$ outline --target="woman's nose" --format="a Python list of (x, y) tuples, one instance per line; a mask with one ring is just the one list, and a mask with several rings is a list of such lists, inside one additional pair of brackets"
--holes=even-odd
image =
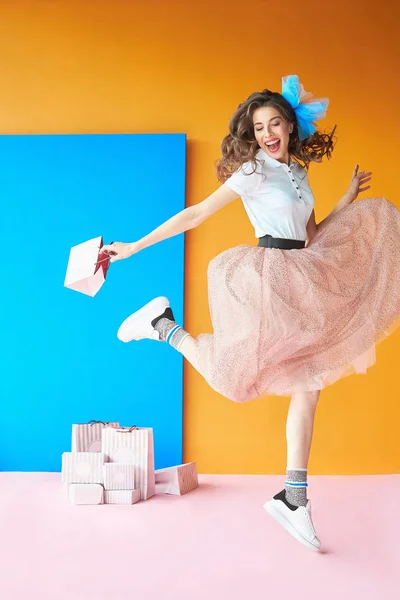
[(265, 136), (268, 140), (272, 135), (272, 129), (270, 125), (266, 125), (265, 132)]

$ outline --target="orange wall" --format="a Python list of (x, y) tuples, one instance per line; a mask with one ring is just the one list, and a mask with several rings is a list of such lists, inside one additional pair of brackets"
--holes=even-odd
[[(186, 132), (188, 137), (188, 205), (200, 201), (217, 187), (214, 166), (230, 115), (251, 92), (266, 87), (279, 90), (281, 75), (299, 73), (307, 91), (331, 97), (331, 104), (325, 126), (338, 125), (339, 142), (332, 162), (312, 167), (310, 177), (315, 193), (317, 221), (323, 219), (345, 190), (356, 161), (374, 173), (372, 194), (386, 196), (400, 207), (397, 182), (400, 124), (398, 106), (399, 28), (399, 3), (339, 0), (322, 4), (318, 1), (298, 2), (216, 0), (191, 2), (184, 0), (91, 0), (0, 0), (0, 132), (5, 133)], [(365, 376), (349, 377), (322, 392), (309, 471), (313, 474), (400, 472), (399, 430), (400, 396), (398, 374), (400, 339), (398, 331), (377, 348), (377, 365)], [(289, 399), (270, 397), (239, 406), (215, 394), (191, 367), (185, 366), (185, 460), (197, 460), (199, 472), (281, 473), (285, 467), (285, 418)], [(195, 335), (209, 330), (206, 272), (208, 261), (224, 248), (241, 243), (254, 243), (253, 233), (239, 200), (187, 235), (186, 256), (186, 328)]]

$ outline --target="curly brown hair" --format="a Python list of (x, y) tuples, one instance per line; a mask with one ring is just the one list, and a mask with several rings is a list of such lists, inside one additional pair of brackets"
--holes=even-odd
[(331, 132), (324, 133), (317, 131), (305, 140), (300, 141), (295, 111), (286, 99), (279, 93), (266, 89), (261, 92), (255, 92), (239, 105), (229, 124), (229, 133), (223, 140), (221, 146), (222, 155), (216, 166), (217, 178), (223, 183), (244, 163), (250, 161), (256, 170), (256, 154), (260, 148), (255, 138), (253, 122), (253, 114), (256, 109), (266, 106), (276, 108), (286, 121), (293, 124), (293, 131), (290, 136), (288, 150), (290, 155), (308, 171), (310, 162), (321, 162), (323, 157), (330, 158), (336, 141), (334, 137), (336, 125)]

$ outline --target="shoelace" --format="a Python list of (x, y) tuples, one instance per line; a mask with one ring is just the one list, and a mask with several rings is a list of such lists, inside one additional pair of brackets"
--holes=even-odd
[(308, 510), (306, 508), (306, 516), (309, 524), (314, 535), (316, 535), (315, 529), (313, 524), (312, 519)]

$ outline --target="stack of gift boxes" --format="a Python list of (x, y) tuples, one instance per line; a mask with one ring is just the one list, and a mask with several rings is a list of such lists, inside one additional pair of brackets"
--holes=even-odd
[(152, 428), (123, 427), (117, 422), (108, 422), (92, 421), (84, 424), (74, 424), (72, 428), (72, 451), (63, 453), (62, 458), (62, 482), (66, 487), (69, 499), (74, 504), (134, 504), (142, 500), (147, 500), (156, 494), (166, 494), (183, 495), (198, 487), (198, 478), (195, 462), (157, 470), (154, 469), (154, 449), (153, 432)]

